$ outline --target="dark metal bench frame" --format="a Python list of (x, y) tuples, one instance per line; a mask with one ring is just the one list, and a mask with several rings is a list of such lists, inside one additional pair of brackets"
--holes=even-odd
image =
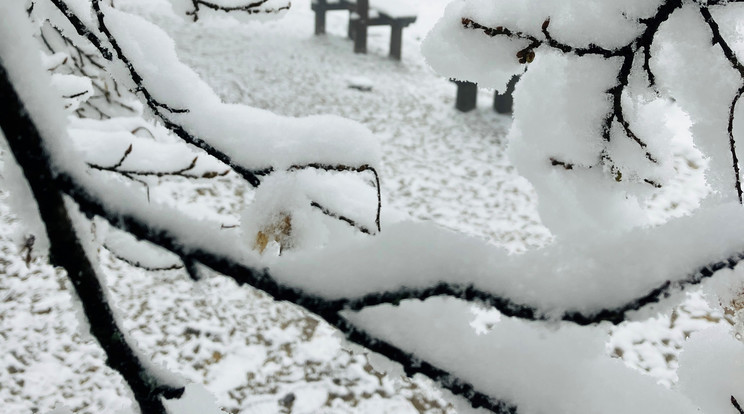
[(311, 8), (315, 13), (315, 35), (325, 34), (326, 20), (325, 15), (326, 11), (349, 10), (349, 25), (348, 34), (354, 41), (354, 53), (367, 53), (367, 30), (369, 26), (391, 26), (390, 51), (390, 57), (401, 61), (402, 47), (402, 29), (416, 21), (416, 16), (410, 16), (395, 18), (389, 16), (377, 10), (377, 17), (369, 18), (369, 0), (338, 0), (330, 4), (327, 0), (313, 0)]
[[(478, 88), (477, 84), (471, 82), (452, 80), (457, 86), (455, 108), (462, 112), (467, 112), (476, 108), (477, 104), (477, 100)], [(495, 91), (494, 96), (493, 109), (497, 112), (503, 114), (511, 114), (513, 107), (513, 93), (520, 76), (516, 75), (508, 82), (507, 89), (502, 95)]]

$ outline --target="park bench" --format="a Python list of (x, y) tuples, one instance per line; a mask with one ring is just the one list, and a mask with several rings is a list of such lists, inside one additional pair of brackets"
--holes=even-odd
[[(463, 112), (467, 112), (473, 109), (477, 106), (477, 101), (478, 87), (476, 83), (465, 81), (453, 80), (452, 80), (457, 86), (455, 108)], [(494, 96), (493, 109), (497, 112), (503, 114), (511, 114), (513, 105), (513, 94), (515, 86), (519, 79), (519, 75), (515, 75), (507, 85), (507, 89), (502, 95), (495, 91)]]
[(354, 39), (354, 53), (367, 53), (367, 30), (369, 26), (391, 26), (390, 51), (390, 56), (397, 60), (401, 59), (402, 29), (416, 21), (416, 10), (403, 0), (373, 0), (370, 7), (370, 0), (313, 0), (311, 8), (315, 13), (315, 35), (325, 34), (325, 15), (326, 11), (343, 10), (349, 11), (349, 37)]

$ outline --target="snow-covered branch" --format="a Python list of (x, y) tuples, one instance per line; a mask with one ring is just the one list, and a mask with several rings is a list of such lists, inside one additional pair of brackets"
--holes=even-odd
[[(515, 121), (511, 133), (510, 155), (520, 173), (531, 181), (539, 194), (542, 219), (558, 237), (573, 237), (607, 229), (622, 232), (634, 227), (647, 225), (641, 205), (648, 195), (662, 190), (675, 175), (667, 145), (673, 136), (687, 136), (712, 162), (706, 175), (712, 190), (721, 201), (734, 197), (741, 203), (741, 172), (736, 147), (736, 117), (744, 76), (737, 55), (738, 44), (730, 15), (740, 14), (740, 2), (699, 2), (688, 0), (658, 0), (647, 2), (612, 2), (602, 7), (578, 0), (557, 4), (550, 3), (467, 0), (453, 2), (422, 47), (431, 64), (445, 76), (478, 82), (482, 86), (502, 88), (515, 73), (525, 72), (516, 91)], [(579, 186), (595, 188), (591, 200), (582, 195)], [(714, 80), (715, 89), (705, 89), (704, 80)], [(700, 106), (702, 101), (716, 101), (715, 105)], [(605, 183), (613, 183), (617, 189), (610, 189)], [(683, 61), (692, 65), (684, 67), (677, 62)]]
[(193, 9), (186, 12), (187, 15), (192, 16), (194, 21), (199, 20), (199, 13), (201, 8), (228, 13), (232, 12), (245, 13), (249, 15), (262, 14), (276, 14), (287, 10), (291, 7), (291, 3), (287, 1), (286, 3), (274, 6), (271, 6), (272, 0), (213, 0), (209, 1), (203, 0), (190, 0), (192, 4)]
[[(647, 150), (648, 145), (633, 131), (624, 113), (622, 98), (624, 92), (629, 85), (630, 74), (640, 50), (644, 51), (644, 67), (648, 75), (650, 85), (654, 83), (654, 75), (648, 64), (650, 57), (650, 49), (660, 25), (668, 19), (672, 12), (681, 7), (683, 0), (672, 0), (662, 5), (654, 16), (640, 20), (646, 28), (636, 38), (632, 39), (629, 43), (612, 48), (606, 48), (593, 44), (583, 47), (579, 47), (558, 41), (550, 33), (550, 17), (544, 20), (540, 28), (542, 37), (510, 29), (502, 26), (492, 27), (485, 26), (468, 17), (462, 17), (463, 28), (480, 30), (489, 37), (502, 36), (512, 39), (518, 39), (528, 42), (527, 46), (519, 50), (516, 55), (520, 64), (531, 64), (535, 56), (535, 49), (541, 46), (552, 48), (566, 54), (573, 54), (579, 57), (590, 55), (600, 56), (606, 59), (617, 58), (621, 59), (617, 75), (617, 84), (608, 89), (607, 93), (611, 95), (612, 101), (611, 111), (606, 114), (603, 121), (602, 136), (605, 141), (610, 142), (613, 123), (617, 123), (622, 129), (627, 137), (633, 141), (645, 151), (645, 157), (653, 163), (658, 163), (655, 156)], [(614, 166), (610, 157), (604, 150), (601, 157), (602, 162), (607, 161), (614, 176), (617, 176), (620, 170)], [(662, 186), (649, 178), (643, 178), (643, 181), (656, 187)]]
[(16, 160), (22, 167), (29, 185), (35, 197), (41, 218), (45, 224), (50, 244), (50, 262), (64, 268), (77, 294), (90, 327), (90, 332), (99, 343), (106, 354), (108, 364), (123, 376), (143, 412), (166, 414), (161, 398), (179, 398), (183, 392), (183, 386), (154, 369), (137, 353), (128, 336), (121, 328), (115, 313), (111, 307), (105, 286), (101, 282), (101, 278), (88, 256), (76, 232), (70, 209), (59, 189), (40, 135), (31, 115), (13, 86), (5, 66), (5, 54), (0, 60), (0, 93), (3, 97), (3, 109), (0, 113), (0, 126)]

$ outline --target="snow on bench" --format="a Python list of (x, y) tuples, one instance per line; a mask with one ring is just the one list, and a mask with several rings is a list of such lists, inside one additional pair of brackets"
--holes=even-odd
[(398, 60), (401, 59), (402, 29), (416, 21), (417, 15), (416, 7), (408, 1), (402, 0), (374, 0), (372, 5), (369, 0), (313, 0), (311, 8), (315, 13), (315, 35), (325, 34), (325, 12), (335, 10), (346, 10), (350, 11), (349, 20), (349, 37), (354, 39), (355, 43), (354, 49), (355, 53), (366, 53), (367, 31), (368, 26), (389, 25), (391, 29), (390, 56)]

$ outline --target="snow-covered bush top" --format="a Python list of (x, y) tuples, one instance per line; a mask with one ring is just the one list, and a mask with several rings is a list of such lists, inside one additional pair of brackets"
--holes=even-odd
[(709, 204), (742, 199), (736, 143), (743, 133), (739, 119), (744, 69), (736, 53), (742, 46), (738, 22), (744, 14), (744, 6), (738, 2), (677, 0), (631, 1), (619, 0), (513, 1), (457, 0), (450, 4), (444, 16), (422, 46), (430, 63), (445, 76), (477, 82), (482, 86), (502, 88), (513, 75), (524, 72), (515, 94), (514, 124), (510, 134), (510, 156), (520, 173), (531, 181), (539, 194), (541, 218), (557, 236), (624, 230), (649, 223), (641, 207), (647, 195), (664, 187), (674, 175), (670, 145), (671, 140), (690, 140), (710, 160), (706, 176), (711, 192)]

